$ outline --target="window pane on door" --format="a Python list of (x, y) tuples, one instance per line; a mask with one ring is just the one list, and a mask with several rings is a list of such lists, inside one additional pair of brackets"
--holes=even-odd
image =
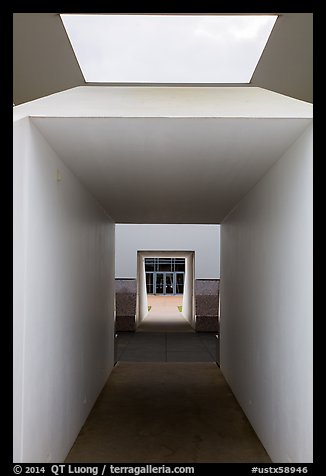
[(173, 283), (173, 273), (166, 273), (166, 285), (165, 283), (166, 294), (174, 294)]
[(176, 294), (183, 294), (184, 288), (184, 273), (176, 273)]
[(156, 273), (156, 294), (163, 294), (164, 292), (164, 274), (162, 273)]
[(146, 273), (146, 284), (147, 294), (153, 294), (154, 291), (153, 286), (153, 280), (154, 274), (152, 273)]

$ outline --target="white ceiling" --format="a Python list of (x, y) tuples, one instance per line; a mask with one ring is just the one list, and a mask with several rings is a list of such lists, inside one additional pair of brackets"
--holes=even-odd
[(115, 222), (123, 223), (220, 223), (237, 203), (261, 178), (312, 121), (308, 118), (229, 118), (107, 117), (99, 118), (91, 117), (34, 117), (33, 122), (59, 156), (106, 209)]

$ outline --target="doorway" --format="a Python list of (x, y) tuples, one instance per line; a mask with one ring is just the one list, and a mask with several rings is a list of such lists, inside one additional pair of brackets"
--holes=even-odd
[(165, 306), (173, 298), (181, 298), (175, 310), (179, 317), (181, 313), (192, 328), (194, 326), (194, 317), (193, 313), (194, 307), (194, 267), (195, 255), (194, 251), (170, 251), (166, 250), (162, 251), (144, 251), (137, 251), (137, 300), (136, 323), (137, 328), (148, 315), (151, 304), (149, 301), (162, 298)]
[(184, 291), (185, 260), (185, 258), (163, 257), (164, 258), (154, 257), (149, 258), (145, 258), (146, 288), (147, 295), (158, 295), (162, 296), (171, 295), (182, 295)]

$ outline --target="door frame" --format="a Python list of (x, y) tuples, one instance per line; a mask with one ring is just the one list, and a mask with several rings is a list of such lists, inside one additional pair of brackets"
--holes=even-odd
[(146, 281), (145, 262), (145, 258), (154, 257), (168, 257), (185, 258), (185, 263), (184, 284), (182, 306), (183, 310), (183, 314), (193, 328), (195, 328), (195, 322), (194, 309), (195, 311), (194, 294), (195, 266), (195, 250), (190, 250), (169, 251), (167, 250), (162, 251), (152, 250), (137, 250), (137, 297), (136, 320), (137, 328), (148, 313), (148, 307)]

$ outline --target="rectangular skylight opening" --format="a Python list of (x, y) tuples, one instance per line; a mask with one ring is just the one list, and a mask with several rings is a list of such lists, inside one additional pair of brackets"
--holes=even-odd
[(61, 17), (86, 82), (111, 83), (249, 83), (276, 21), (278, 15), (158, 15), (62, 14)]

